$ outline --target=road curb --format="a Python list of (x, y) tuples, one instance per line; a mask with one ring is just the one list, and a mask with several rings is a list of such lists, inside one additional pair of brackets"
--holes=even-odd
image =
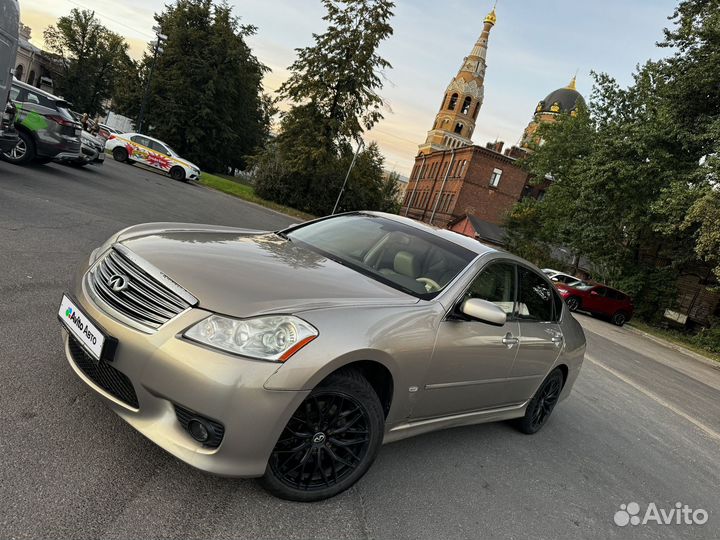
[(710, 366), (716, 368), (720, 368), (720, 362), (702, 355), (696, 352), (674, 343), (663, 339), (628, 325), (624, 327), (633, 333), (644, 337), (665, 347), (682, 353)]

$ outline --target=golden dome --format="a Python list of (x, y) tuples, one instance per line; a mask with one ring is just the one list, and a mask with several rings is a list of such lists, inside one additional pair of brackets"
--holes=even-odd
[(484, 20), (484, 23), (488, 23), (494, 26), (496, 22), (496, 18), (495, 7), (493, 7), (492, 11), (488, 14)]

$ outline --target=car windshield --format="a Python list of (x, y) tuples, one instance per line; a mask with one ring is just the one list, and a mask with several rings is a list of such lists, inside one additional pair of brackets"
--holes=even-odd
[(426, 299), (433, 298), (451, 282), (476, 256), (474, 252), (421, 229), (378, 216), (360, 214), (339, 216), (300, 226), (279, 234), (294, 242), (299, 242), (325, 256), (372, 278), (419, 298)]

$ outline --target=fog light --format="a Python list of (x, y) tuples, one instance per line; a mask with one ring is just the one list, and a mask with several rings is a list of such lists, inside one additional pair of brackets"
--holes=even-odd
[(196, 419), (191, 419), (188, 423), (187, 430), (196, 441), (203, 443), (208, 441), (210, 437), (210, 430), (212, 429), (200, 420)]

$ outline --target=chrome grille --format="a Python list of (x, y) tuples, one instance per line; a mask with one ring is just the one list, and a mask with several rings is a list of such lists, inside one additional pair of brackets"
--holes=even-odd
[(115, 244), (90, 271), (87, 276), (90, 289), (98, 298), (119, 315), (119, 319), (136, 328), (143, 330), (154, 330), (179, 314), (197, 303), (196, 299), (156, 268), (140, 258), (121, 244)]

